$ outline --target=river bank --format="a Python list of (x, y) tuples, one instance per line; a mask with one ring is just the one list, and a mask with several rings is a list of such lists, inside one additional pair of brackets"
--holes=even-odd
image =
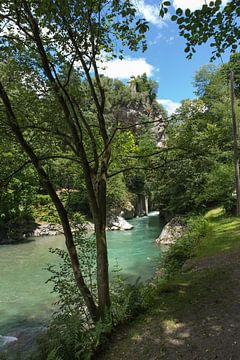
[[(6, 336), (12, 336), (28, 340), (33, 332), (37, 332), (37, 328), (45, 326), (45, 320), (48, 319), (52, 311), (51, 304), (55, 297), (50, 293), (51, 289), (50, 284), (44, 284), (50, 275), (42, 269), (50, 263), (53, 265), (56, 260), (53, 255), (48, 252), (48, 247), (53, 247), (64, 248), (64, 240), (62, 235), (57, 236), (43, 237), (32, 239), (25, 243), (12, 245), (13, 246), (2, 245), (0, 255), (1, 277), (1, 296), (0, 311), (2, 315), (0, 318), (0, 334)], [(161, 226), (157, 211), (146, 217), (135, 219), (128, 221), (135, 227), (130, 231), (110, 231), (107, 233), (109, 253), (109, 260), (110, 270), (112, 270), (118, 265), (123, 276), (128, 278), (129, 281), (134, 283), (139, 276), (145, 281), (151, 278), (155, 270), (161, 250), (162, 249), (155, 245), (154, 240), (159, 234)], [(9, 267), (9, 261), (14, 258), (13, 267)]]
[(117, 329), (117, 331), (113, 336), (109, 345), (109, 350), (97, 355), (96, 360), (126, 360), (130, 358), (134, 360), (147, 360), (151, 359), (178, 360), (182, 359), (189, 360), (197, 359), (202, 360), (210, 360), (217, 359), (222, 360), (239, 358), (240, 348), (239, 338), (240, 332), (239, 305), (240, 293), (240, 271), (239, 267), (240, 257), (240, 218), (226, 217), (220, 208), (206, 214), (210, 224), (209, 231), (196, 248), (193, 257), (185, 264), (184, 269), (172, 278), (156, 281), (148, 311), (140, 316), (133, 322)]
[[(61, 224), (55, 223), (46, 222), (40, 223), (33, 221), (24, 221), (18, 224), (12, 225), (11, 232), (5, 230), (4, 227), (0, 228), (0, 245), (11, 245), (15, 243), (20, 243), (25, 241), (30, 238), (45, 236), (54, 236), (63, 234), (63, 229)], [(113, 231), (119, 231), (132, 230), (134, 226), (125, 219), (120, 215), (118, 216), (112, 216), (108, 221), (108, 225), (106, 230)], [(80, 227), (88, 233), (94, 233), (94, 225), (91, 221), (87, 221)], [(73, 233), (80, 229), (79, 227), (73, 225), (72, 228)]]

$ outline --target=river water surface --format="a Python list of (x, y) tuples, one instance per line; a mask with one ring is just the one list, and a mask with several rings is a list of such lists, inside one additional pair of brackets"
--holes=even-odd
[[(48, 252), (49, 247), (65, 248), (63, 236), (55, 236), (36, 238), (31, 241), (15, 245), (4, 245), (0, 246), (0, 348), (5, 336), (17, 336), (27, 328), (37, 328), (42, 325), (52, 311), (52, 303), (54, 299), (54, 295), (50, 293), (51, 288), (49, 284), (44, 284), (50, 274), (44, 269), (48, 264), (56, 262), (56, 256)], [(152, 277), (156, 265), (159, 260), (161, 249), (155, 245), (154, 240), (159, 235), (161, 228), (159, 217), (157, 212), (153, 212), (147, 217), (140, 218), (129, 221), (134, 226), (133, 230), (108, 232), (107, 236), (108, 242), (110, 272), (117, 263), (122, 270), (123, 275), (127, 277), (129, 282), (133, 282), (140, 276), (142, 281), (146, 281)]]

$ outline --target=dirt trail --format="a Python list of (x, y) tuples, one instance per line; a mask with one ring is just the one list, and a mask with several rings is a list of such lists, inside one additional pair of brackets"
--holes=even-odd
[(159, 304), (154, 305), (154, 309), (141, 317), (131, 325), (118, 331), (111, 342), (110, 350), (96, 357), (100, 360), (186, 360), (240, 360), (240, 251), (234, 251), (211, 257), (205, 258), (189, 266), (191, 272), (183, 276), (182, 281), (167, 288), (159, 294)]

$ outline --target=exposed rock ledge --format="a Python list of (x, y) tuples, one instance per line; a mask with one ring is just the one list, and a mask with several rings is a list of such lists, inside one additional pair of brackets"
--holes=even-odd
[(167, 245), (171, 245), (175, 243), (179, 238), (183, 236), (186, 227), (186, 223), (183, 219), (179, 217), (175, 217), (170, 220), (164, 227), (160, 235), (156, 240), (157, 245), (158, 244)]
[[(0, 245), (13, 244), (27, 238), (31, 237), (50, 236), (54, 236), (58, 235), (63, 234), (63, 230), (61, 224), (47, 223), (39, 223), (31, 222), (33, 223), (24, 224), (16, 229), (13, 237), (7, 236), (8, 235), (0, 230)], [(107, 230), (130, 230), (134, 227), (129, 223), (121, 216), (117, 216), (109, 220)], [(87, 222), (83, 225), (87, 232), (94, 232), (94, 224), (90, 222)], [(76, 230), (73, 226), (72, 231), (75, 232)]]
[[(63, 230), (61, 225), (59, 224), (45, 223), (41, 224), (38, 224), (32, 235), (37, 237), (40, 236), (49, 236), (63, 234)], [(119, 216), (117, 216), (109, 222), (109, 224), (107, 228), (107, 230), (130, 230), (134, 227), (126, 221), (123, 217)], [(94, 230), (94, 224), (90, 222), (86, 222), (84, 225), (84, 229), (85, 228), (87, 232), (93, 232)], [(76, 231), (74, 230), (76, 229), (72, 228), (73, 232)]]
[[(18, 226), (18, 228), (13, 228), (13, 232), (12, 236), (8, 236), (6, 229), (0, 229), (0, 245), (4, 245), (13, 244), (17, 242), (20, 242), (30, 237), (53, 236), (63, 234), (63, 230), (61, 224), (49, 223), (40, 223), (33, 222), (29, 223), (24, 223)], [(87, 222), (83, 225), (87, 232), (94, 232), (94, 224), (90, 222)], [(74, 232), (77, 230), (72, 227), (72, 231)]]
[(116, 218), (110, 220), (109, 223), (107, 230), (129, 230), (133, 229), (133, 225), (132, 225), (126, 221), (123, 217), (119, 216), (114, 217)]
[[(56, 235), (63, 234), (63, 230), (61, 225), (59, 224), (47, 223), (43, 223), (41, 224), (37, 224), (37, 228), (33, 231), (32, 236), (36, 237), (43, 236), (54, 236)], [(84, 229), (85, 228), (87, 232), (93, 232), (94, 230), (94, 224), (90, 222), (86, 222), (84, 225)], [(73, 229), (72, 227), (73, 232), (75, 231), (74, 227)]]

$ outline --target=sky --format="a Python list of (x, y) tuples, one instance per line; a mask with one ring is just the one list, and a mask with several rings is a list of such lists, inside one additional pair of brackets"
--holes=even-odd
[[(159, 1), (155, 0), (134, 0), (138, 11), (138, 15), (145, 18), (149, 23), (149, 31), (147, 35), (148, 50), (144, 53), (140, 52), (134, 53), (127, 50), (123, 60), (116, 59), (104, 64), (104, 74), (109, 77), (121, 79), (123, 81), (127, 81), (132, 75), (136, 76), (145, 73), (152, 79), (158, 82), (159, 88), (157, 98), (170, 114), (180, 105), (181, 100), (188, 98), (191, 99), (195, 98), (193, 83), (194, 75), (201, 65), (208, 64), (211, 56), (211, 49), (209, 45), (205, 44), (198, 48), (196, 53), (191, 60), (186, 59), (186, 53), (184, 53), (185, 44), (185, 40), (178, 35), (178, 29), (175, 23), (170, 20), (170, 16), (164, 19), (159, 18)], [(173, 5), (176, 10), (179, 6), (183, 9), (189, 8), (192, 10), (199, 8), (206, 1), (202, 0), (174, 0)], [(213, 62), (216, 64), (222, 64), (220, 59)], [(226, 55), (223, 59), (224, 61), (228, 60)], [(170, 13), (174, 12), (172, 7)]]

